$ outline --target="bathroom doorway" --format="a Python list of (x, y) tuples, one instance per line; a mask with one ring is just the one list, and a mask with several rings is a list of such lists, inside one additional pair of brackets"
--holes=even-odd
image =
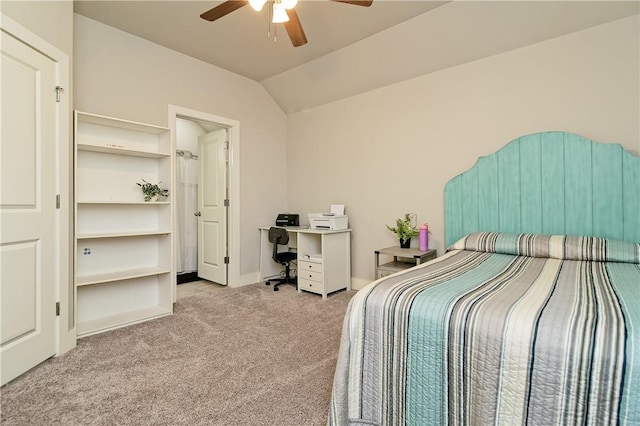
[[(199, 280), (203, 278), (219, 284), (232, 285), (237, 279), (237, 266), (232, 262), (238, 258), (237, 252), (234, 256), (234, 241), (237, 241), (237, 209), (232, 201), (238, 198), (237, 174), (238, 162), (238, 122), (200, 112), (170, 106), (169, 115), (169, 122), (174, 132), (176, 151), (176, 188), (175, 218), (176, 246), (175, 254), (176, 264), (176, 285)], [(210, 202), (203, 203), (212, 192), (218, 193), (222, 192), (225, 201), (224, 218), (216, 223), (208, 222), (203, 223), (203, 213), (210, 209)], [(226, 158), (222, 163), (214, 163), (209, 148), (203, 148), (202, 139), (207, 140), (208, 135), (217, 135), (218, 139), (223, 138)], [(217, 247), (212, 248), (213, 235), (218, 241)], [(218, 268), (218, 274), (211, 278), (211, 270)], [(221, 181), (225, 182), (223, 189), (218, 186)], [(211, 190), (215, 186), (219, 187), (215, 191)]]

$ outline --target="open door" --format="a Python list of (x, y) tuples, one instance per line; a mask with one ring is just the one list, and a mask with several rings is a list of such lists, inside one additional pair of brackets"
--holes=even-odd
[(56, 65), (53, 60), (4, 32), (1, 32), (1, 81), (2, 85), (0, 167), (0, 259), (1, 281), (0, 293), (1, 309), (0, 328), (1, 386), (56, 353), (56, 265), (57, 223), (55, 182), (57, 173), (56, 159)]
[(227, 247), (227, 219), (228, 203), (227, 192), (228, 170), (228, 152), (227, 129), (221, 129), (199, 137), (199, 166), (198, 199), (198, 249), (198, 277), (224, 285), (227, 285), (227, 266), (228, 262)]

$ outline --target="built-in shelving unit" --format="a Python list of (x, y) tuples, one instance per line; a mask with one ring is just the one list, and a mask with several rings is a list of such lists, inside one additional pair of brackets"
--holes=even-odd
[[(172, 296), (175, 277), (173, 266), (172, 205), (175, 148), (174, 150), (170, 129), (156, 126), (76, 111), (75, 118), (75, 277), (77, 333), (79, 337), (166, 315), (172, 314)], [(141, 188), (136, 184), (143, 181), (159, 184), (170, 191), (169, 199), (145, 202)]]

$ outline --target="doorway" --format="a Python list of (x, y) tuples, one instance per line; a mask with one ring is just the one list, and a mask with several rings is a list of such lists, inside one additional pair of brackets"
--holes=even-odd
[(177, 285), (197, 280), (197, 219), (194, 214), (197, 210), (197, 166), (198, 156), (196, 152), (184, 148), (185, 128), (194, 127), (201, 130), (199, 123), (183, 119), (177, 119), (176, 140), (176, 215), (177, 225), (175, 234), (177, 243), (176, 256)]
[[(198, 226), (201, 219), (201, 209), (199, 205), (200, 178), (203, 177), (200, 168), (208, 168), (200, 154), (200, 148), (199, 139), (209, 134), (220, 132), (226, 133), (226, 128), (221, 127), (216, 124), (187, 118), (177, 117), (175, 137), (176, 145), (176, 218), (177, 222), (176, 233), (177, 248), (176, 253), (176, 263), (177, 285), (199, 280), (201, 276), (199, 272), (199, 231)], [(211, 171), (215, 178), (219, 174), (226, 174), (226, 170), (219, 170), (214, 166)], [(227, 248), (227, 233), (225, 228), (223, 238), (225, 257)], [(218, 283), (226, 285), (226, 278)]]
[[(239, 162), (239, 122), (197, 111), (169, 105), (169, 125), (173, 131), (177, 153), (176, 158), (176, 186), (174, 190), (176, 195), (175, 226), (177, 236), (176, 241), (176, 285), (203, 278), (222, 284), (233, 286), (238, 280), (239, 269), (238, 265), (239, 253), (237, 241), (239, 234), (238, 218), (239, 204), (238, 176)], [(208, 219), (212, 212), (210, 197), (212, 193), (223, 195), (220, 201), (228, 200), (223, 210), (224, 218), (219, 224)], [(204, 141), (210, 140), (212, 135), (224, 142), (225, 158), (223, 165), (218, 162), (222, 154), (216, 154), (217, 161), (212, 156), (213, 151)], [(224, 188), (220, 189), (220, 182), (224, 182)], [(217, 243), (212, 245), (215, 234)]]

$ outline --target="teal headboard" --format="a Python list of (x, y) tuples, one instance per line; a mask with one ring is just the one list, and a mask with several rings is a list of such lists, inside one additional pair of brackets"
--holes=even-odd
[(445, 187), (446, 247), (471, 232), (484, 231), (595, 236), (640, 243), (640, 158), (626, 151), (618, 144), (594, 142), (575, 134), (562, 132), (547, 132), (528, 135), (511, 141), (497, 152), (480, 158), (472, 168), (450, 180)]

